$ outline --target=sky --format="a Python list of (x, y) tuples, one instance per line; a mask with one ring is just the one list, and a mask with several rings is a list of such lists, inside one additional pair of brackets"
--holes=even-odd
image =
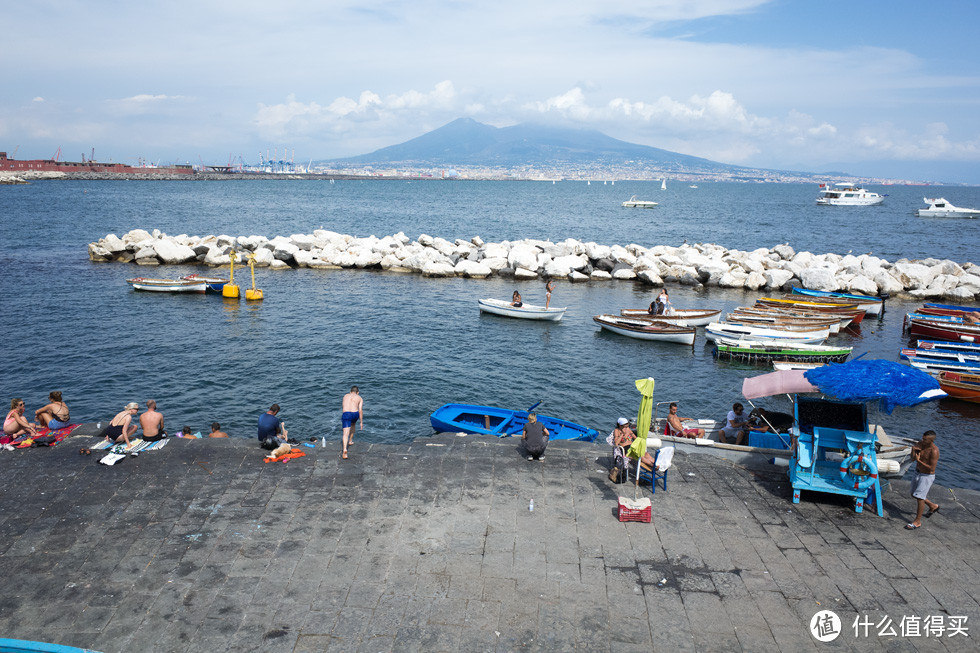
[(356, 155), (409, 140), (462, 116), (499, 127), (528, 122), (594, 129), (623, 140), (736, 165), (980, 184), (980, 51), (977, 47), (980, 1), (952, 0), (942, 2), (805, 0), (478, 0), (184, 1), (34, 0), (0, 3), (5, 55), (0, 70), (0, 149), (19, 158), (79, 159), (94, 149), (98, 161), (224, 164), (287, 152), (297, 163)]

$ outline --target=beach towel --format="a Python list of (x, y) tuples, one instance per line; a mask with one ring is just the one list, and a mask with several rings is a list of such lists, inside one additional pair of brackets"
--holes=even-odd
[[(38, 429), (36, 437), (32, 436), (21, 436), (12, 443), (16, 448), (28, 448), (43, 443), (44, 446), (54, 446), (69, 436), (69, 435), (82, 424), (70, 424), (66, 426), (58, 429), (50, 429), (46, 427)], [(40, 442), (36, 442), (41, 438), (46, 438)]]
[(281, 462), (285, 463), (294, 458), (302, 457), (306, 455), (305, 453), (299, 450), (293, 450), (274, 458), (269, 458), (267, 457), (262, 460), (266, 463), (273, 462)]

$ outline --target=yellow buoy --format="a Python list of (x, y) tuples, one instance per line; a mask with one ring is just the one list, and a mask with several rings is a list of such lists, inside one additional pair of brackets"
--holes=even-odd
[(248, 264), (250, 268), (252, 284), (252, 288), (246, 290), (245, 297), (247, 301), (257, 301), (263, 299), (263, 291), (255, 288), (254, 261), (254, 255), (249, 255)]
[(240, 296), (240, 291), (238, 286), (234, 284), (234, 262), (236, 258), (236, 252), (233, 250), (228, 254), (231, 262), (231, 269), (229, 283), (225, 284), (222, 290), (222, 296), (225, 298), (229, 298), (238, 299)]

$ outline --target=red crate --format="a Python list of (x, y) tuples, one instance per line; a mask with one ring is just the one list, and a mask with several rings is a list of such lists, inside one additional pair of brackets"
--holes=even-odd
[(631, 521), (635, 522), (652, 523), (652, 504), (648, 498), (635, 500), (622, 497), (619, 497), (618, 510), (618, 518), (620, 522), (626, 522)]

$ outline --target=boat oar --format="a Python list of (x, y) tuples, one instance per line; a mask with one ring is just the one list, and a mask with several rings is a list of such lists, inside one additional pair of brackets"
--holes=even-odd
[(542, 401), (538, 401), (528, 408), (526, 412), (530, 413), (532, 411), (538, 406), (542, 403)]
[(233, 249), (229, 254), (230, 262), (231, 266), (230, 279), (228, 284), (225, 284), (222, 290), (222, 296), (225, 298), (229, 298), (238, 299), (240, 295), (240, 291), (238, 286), (234, 284), (234, 262), (236, 258), (236, 253)]

